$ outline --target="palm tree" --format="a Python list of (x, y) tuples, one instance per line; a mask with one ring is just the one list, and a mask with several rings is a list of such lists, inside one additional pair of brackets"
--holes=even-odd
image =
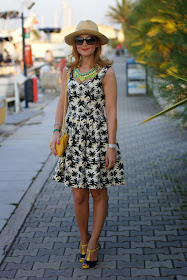
[(119, 1), (120, 0), (116, 0), (116, 7), (110, 6), (109, 7), (110, 10), (108, 14), (106, 15), (109, 17), (115, 22), (117, 23), (121, 23), (122, 25), (123, 32), (125, 32), (125, 24), (129, 22), (128, 18), (128, 14), (129, 14), (131, 9), (132, 9), (133, 4), (131, 2), (133, 1), (127, 0), (122, 0), (120, 4)]

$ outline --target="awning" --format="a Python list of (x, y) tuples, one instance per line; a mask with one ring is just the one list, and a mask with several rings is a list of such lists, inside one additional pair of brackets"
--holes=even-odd
[(46, 33), (60, 33), (61, 32), (61, 28), (39, 28), (39, 31), (44, 31)]
[(0, 18), (7, 19), (11, 19), (20, 18), (19, 12), (17, 11), (6, 11), (4, 12), (0, 12)]

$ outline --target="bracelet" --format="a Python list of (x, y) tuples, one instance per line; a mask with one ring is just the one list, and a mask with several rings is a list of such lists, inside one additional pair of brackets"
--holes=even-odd
[(56, 122), (55, 121), (54, 126), (56, 125), (60, 125), (61, 128), (62, 126), (62, 124), (58, 122)]
[(53, 134), (56, 130), (57, 131), (60, 133), (60, 129), (54, 129)]
[(117, 145), (115, 144), (108, 144), (109, 149), (110, 148), (114, 148), (116, 150), (117, 149)]

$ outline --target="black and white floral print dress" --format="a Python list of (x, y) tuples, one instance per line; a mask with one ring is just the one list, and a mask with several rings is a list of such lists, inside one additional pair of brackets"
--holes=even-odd
[(102, 68), (98, 74), (93, 78), (82, 83), (78, 82), (73, 76), (73, 71), (71, 71), (68, 83), (67, 90), (69, 102), (69, 111), (66, 122), (66, 127), (69, 137), (68, 146), (64, 155), (59, 158), (53, 177), (54, 181), (62, 182), (68, 186), (78, 188), (101, 189), (110, 186), (125, 184), (123, 163), (120, 152), (119, 144), (116, 153), (117, 157), (116, 162), (113, 168), (106, 170), (105, 165), (105, 157), (108, 141), (108, 136), (107, 121), (105, 111), (105, 98), (102, 80), (110, 65)]

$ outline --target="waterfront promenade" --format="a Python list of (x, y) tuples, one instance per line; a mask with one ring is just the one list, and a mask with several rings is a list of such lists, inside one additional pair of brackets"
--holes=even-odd
[[(0, 279), (41, 280), (47, 279), (52, 280), (74, 279), (93, 280), (185, 280), (187, 276), (187, 195), (186, 191), (187, 177), (187, 133), (186, 129), (179, 138), (180, 130), (175, 121), (163, 116), (142, 125), (138, 123), (161, 110), (152, 96), (126, 96), (125, 88), (125, 57), (115, 57), (114, 66), (118, 82), (118, 141), (120, 145), (125, 169), (126, 185), (109, 188), (109, 207), (108, 216), (102, 232), (100, 240), (101, 248), (97, 267), (89, 270), (83, 270), (77, 259), (79, 244), (79, 235), (74, 213), (71, 189), (61, 184), (52, 181), (51, 176), (56, 161), (47, 146), (54, 119), (54, 113), (57, 102), (57, 98), (53, 100), (42, 110), (41, 114), (30, 119), (11, 136), (3, 142), (0, 151), (6, 147), (10, 152), (9, 156), (4, 153), (4, 159), (11, 165), (9, 170), (3, 169), (4, 163), (0, 160), (1, 176), (0, 183), (9, 181), (13, 181), (19, 190), (20, 183), (25, 191), (7, 225), (1, 233), (1, 253), (3, 261), (0, 272)], [(20, 143), (26, 143), (30, 145), (23, 149), (23, 153), (19, 153)], [(20, 163), (23, 168), (20, 175), (17, 169)], [(15, 143), (15, 150), (8, 148)], [(33, 138), (28, 133), (32, 132)], [(28, 161), (23, 164), (23, 159)]]

